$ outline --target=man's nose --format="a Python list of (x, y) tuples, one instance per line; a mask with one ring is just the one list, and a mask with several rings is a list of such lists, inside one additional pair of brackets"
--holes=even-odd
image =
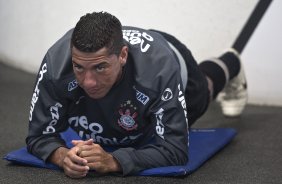
[(85, 74), (83, 82), (83, 86), (86, 88), (90, 88), (95, 87), (97, 83), (96, 79), (94, 75), (91, 71), (87, 71)]

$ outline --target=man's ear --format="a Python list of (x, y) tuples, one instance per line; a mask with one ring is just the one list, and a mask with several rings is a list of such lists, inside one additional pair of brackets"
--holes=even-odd
[(119, 57), (121, 58), (119, 58), (122, 65), (125, 65), (127, 60), (128, 54), (128, 47), (127, 46), (123, 46), (121, 50), (120, 56)]

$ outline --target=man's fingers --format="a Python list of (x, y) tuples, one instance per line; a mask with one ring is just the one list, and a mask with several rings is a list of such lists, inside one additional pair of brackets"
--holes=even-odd
[(69, 167), (65, 167), (64, 170), (65, 174), (70, 177), (73, 178), (78, 178), (85, 177), (87, 175), (88, 171), (89, 170), (80, 171), (72, 169), (74, 168)]
[(93, 143), (93, 139), (90, 139), (85, 141), (81, 140), (72, 140), (72, 144), (75, 146), (90, 145)]
[(87, 173), (89, 170), (90, 169), (89, 166), (85, 165), (81, 165), (74, 163), (69, 163), (67, 166), (68, 169), (74, 171), (82, 173)]
[[(101, 157), (99, 156), (87, 156), (83, 158), (87, 160), (87, 164), (88, 166), (91, 162), (92, 163), (96, 162), (101, 161)], [(92, 167), (91, 168), (92, 170)]]
[(68, 152), (68, 153), (63, 162), (64, 162), (63, 164), (64, 172), (65, 172), (67, 176), (74, 178), (80, 178), (86, 176), (90, 168), (87, 165), (87, 160), (80, 157), (76, 155), (76, 153), (79, 149), (80, 148), (76, 147), (72, 149)]
[(81, 140), (72, 140), (72, 144), (75, 146), (78, 144), (84, 142)]
[(102, 152), (100, 148), (94, 145), (84, 145), (80, 147), (78, 148), (80, 148), (78, 154), (78, 156), (82, 157), (93, 156), (101, 154), (101, 152)]
[(77, 154), (72, 156), (72, 161), (80, 165), (86, 165), (87, 164), (87, 160), (79, 156), (79, 155), (81, 152), (82, 151), (78, 151)]
[(77, 155), (79, 155), (81, 151), (79, 147), (73, 147), (67, 154), (67, 156), (70, 160), (73, 163), (77, 163), (79, 165), (85, 165), (87, 164), (87, 160)]

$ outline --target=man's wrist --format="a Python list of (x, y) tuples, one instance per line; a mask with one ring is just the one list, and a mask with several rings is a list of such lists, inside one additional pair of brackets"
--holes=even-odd
[(121, 165), (120, 164), (116, 158), (112, 155), (110, 156), (113, 158), (110, 158), (114, 161), (113, 162), (111, 170), (113, 172), (118, 172), (122, 171)]

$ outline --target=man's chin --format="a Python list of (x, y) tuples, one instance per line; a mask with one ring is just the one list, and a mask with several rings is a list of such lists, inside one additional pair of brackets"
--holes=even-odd
[(99, 99), (103, 98), (106, 94), (97, 94), (95, 93), (96, 94), (91, 93), (93, 94), (87, 93), (90, 98), (95, 99)]

